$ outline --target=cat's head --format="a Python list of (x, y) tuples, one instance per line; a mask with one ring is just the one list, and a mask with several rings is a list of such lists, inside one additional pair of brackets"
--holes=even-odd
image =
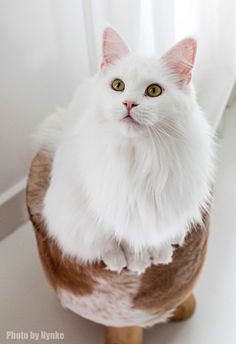
[(104, 31), (103, 40), (103, 59), (99, 76), (99, 99), (102, 115), (105, 121), (125, 136), (128, 137), (136, 137), (156, 130), (175, 131), (177, 126), (181, 127), (183, 123), (187, 121), (186, 116), (191, 110), (194, 100), (194, 96), (189, 85), (196, 52), (196, 41), (191, 38), (184, 39), (176, 45), (161, 57), (143, 58), (131, 53), (128, 47), (119, 35), (112, 28), (108, 28)]

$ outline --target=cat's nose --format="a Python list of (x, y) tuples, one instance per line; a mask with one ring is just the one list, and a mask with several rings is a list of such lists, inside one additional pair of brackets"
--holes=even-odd
[(123, 103), (129, 112), (133, 107), (135, 107), (139, 105), (135, 102), (131, 100), (127, 100), (123, 102)]

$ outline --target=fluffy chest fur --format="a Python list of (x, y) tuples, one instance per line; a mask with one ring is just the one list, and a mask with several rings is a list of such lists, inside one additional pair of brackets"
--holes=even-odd
[[(138, 249), (144, 246), (158, 245), (176, 236), (180, 230), (187, 227), (191, 221), (200, 221), (200, 205), (204, 206), (208, 191), (207, 170), (208, 166), (207, 155), (195, 154), (189, 146), (186, 150), (186, 142), (180, 138), (164, 137), (160, 141), (157, 137), (152, 140), (147, 138), (136, 141), (129, 140), (121, 144), (115, 140), (111, 144), (110, 137), (105, 134), (100, 135), (100, 139), (96, 139), (94, 131), (90, 136), (88, 130), (85, 137), (81, 137), (77, 145), (78, 172), (78, 182), (83, 188), (88, 198), (88, 206), (96, 217), (99, 223), (103, 225), (104, 229), (111, 232), (120, 241), (125, 239)], [(198, 151), (206, 149), (199, 144)], [(92, 141), (97, 144), (88, 143)], [(86, 155), (82, 153), (86, 151)]]

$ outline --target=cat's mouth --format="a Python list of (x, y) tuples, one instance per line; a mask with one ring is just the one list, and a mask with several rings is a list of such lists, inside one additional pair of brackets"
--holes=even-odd
[(131, 123), (135, 124), (139, 124), (132, 116), (131, 114), (128, 114), (120, 120), (123, 122), (125, 122), (131, 124)]

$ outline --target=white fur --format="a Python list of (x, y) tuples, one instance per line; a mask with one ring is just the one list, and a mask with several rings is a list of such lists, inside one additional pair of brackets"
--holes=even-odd
[[(162, 249), (163, 245), (168, 245), (183, 238), (189, 229), (191, 223), (201, 223), (201, 209), (205, 208), (210, 196), (209, 191), (212, 180), (213, 164), (213, 144), (212, 133), (204, 115), (197, 104), (191, 84), (180, 88), (175, 78), (163, 61), (155, 58), (145, 59), (131, 54), (104, 70), (100, 71), (92, 78), (79, 87), (70, 105), (62, 115), (67, 118), (61, 130), (61, 139), (54, 151), (54, 158), (51, 183), (46, 195), (43, 212), (48, 225), (48, 231), (57, 241), (64, 253), (72, 255), (83, 261), (92, 261), (102, 259), (107, 248), (124, 243), (129, 245), (137, 255), (151, 249)], [(130, 99), (140, 104), (132, 110), (132, 114), (141, 125), (133, 125), (120, 121), (127, 114), (123, 102)], [(164, 90), (160, 97), (152, 98), (144, 95), (146, 87), (154, 82), (160, 84)], [(121, 78), (125, 83), (125, 92), (116, 92), (109, 86), (115, 78)], [(51, 142), (50, 131), (46, 141)]]
[(54, 151), (56, 150), (60, 142), (62, 136), (62, 132), (66, 122), (65, 114), (63, 110), (59, 108), (55, 111), (55, 112), (48, 117), (41, 123), (37, 132), (36, 132), (34, 136), (37, 148), (40, 146), (44, 149), (48, 150), (49, 152)]

